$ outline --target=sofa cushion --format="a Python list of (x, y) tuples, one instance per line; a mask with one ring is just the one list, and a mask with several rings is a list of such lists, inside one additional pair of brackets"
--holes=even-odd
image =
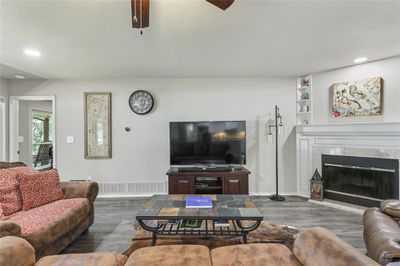
[(397, 219), (398, 221), (400, 218), (400, 200), (386, 200), (381, 202), (380, 207), (381, 211)]
[(126, 256), (114, 253), (83, 253), (81, 254), (55, 255), (43, 257), (37, 262), (36, 262), (35, 266), (48, 266), (52, 265), (63, 266), (70, 266), (74, 265), (85, 266), (99, 266), (97, 265), (106, 266), (123, 266), (126, 260)]
[(189, 265), (194, 266), (211, 266), (211, 260), (209, 250), (207, 247), (199, 245), (168, 245), (164, 246), (147, 247), (143, 248), (136, 251), (130, 255), (125, 265), (128, 266), (146, 266), (150, 265), (155, 266), (185, 266)]
[(19, 166), (17, 167), (7, 168), (7, 170), (11, 171), (17, 174), (22, 174), (20, 173), (28, 174), (32, 174), (39, 173), (39, 171), (31, 167), (25, 166)]
[(286, 246), (279, 244), (246, 244), (242, 245), (238, 245), (222, 247), (214, 249), (211, 252), (212, 264), (220, 266), (247, 265), (255, 266), (274, 265), (296, 265), (300, 266), (301, 264), (288, 248)]
[(5, 169), (9, 168), (23, 166), (27, 166), (24, 163), (20, 162), (8, 162), (0, 161), (0, 169)]
[(4, 216), (7, 216), (22, 209), (22, 202), (19, 190), (19, 186), (16, 173), (7, 169), (0, 169), (0, 203), (2, 211)]
[(23, 202), (23, 210), (27, 210), (64, 198), (64, 194), (63, 194), (57, 170), (54, 169), (49, 171), (44, 172), (32, 173), (28, 174), (26, 173), (22, 173), (17, 175), (22, 196)]
[(90, 205), (88, 199), (84, 198), (76, 198), (72, 199), (65, 199), (57, 201), (26, 211), (20, 211), (11, 215), (6, 218), (7, 221), (11, 221), (21, 226), (22, 236), (30, 242), (35, 248), (39, 247), (42, 243), (50, 243), (69, 231), (87, 217), (90, 211)]

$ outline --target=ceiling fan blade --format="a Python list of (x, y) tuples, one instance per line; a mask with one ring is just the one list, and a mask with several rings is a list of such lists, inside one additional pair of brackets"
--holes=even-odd
[(235, 0), (205, 0), (212, 4), (218, 7), (223, 10), (225, 10), (229, 7), (231, 6), (234, 1)]
[(132, 27), (135, 28), (142, 28), (149, 27), (149, 10), (150, 0), (131, 0), (132, 21)]

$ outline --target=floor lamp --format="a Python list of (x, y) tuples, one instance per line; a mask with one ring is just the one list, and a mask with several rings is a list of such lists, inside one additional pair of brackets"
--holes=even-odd
[(267, 143), (272, 143), (273, 139), (272, 132), (275, 132), (275, 136), (276, 136), (275, 140), (276, 150), (275, 154), (276, 156), (276, 192), (275, 194), (268, 197), (272, 200), (279, 201), (284, 201), (285, 197), (281, 195), (279, 195), (278, 190), (278, 137), (279, 135), (283, 135), (283, 129), (282, 118), (279, 112), (279, 107), (275, 105), (275, 124), (269, 125), (268, 126), (267, 139)]

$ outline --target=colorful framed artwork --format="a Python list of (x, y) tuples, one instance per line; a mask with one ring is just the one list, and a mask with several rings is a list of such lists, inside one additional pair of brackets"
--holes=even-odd
[(85, 159), (110, 159), (112, 156), (112, 137), (111, 124), (112, 120), (111, 115), (111, 93), (107, 92), (84, 92), (84, 129), (85, 151)]
[(383, 81), (381, 77), (377, 77), (369, 79), (339, 83), (331, 85), (333, 98), (332, 113), (333, 117), (343, 117), (366, 116), (376, 116), (382, 114), (382, 101)]

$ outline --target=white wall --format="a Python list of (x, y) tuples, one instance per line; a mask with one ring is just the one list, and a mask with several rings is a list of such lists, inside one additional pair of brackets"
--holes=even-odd
[[(274, 173), (274, 145), (267, 146), (264, 134), (264, 124), (273, 114), (275, 103), (280, 106), (286, 128), (281, 143), (280, 171), (281, 175), (280, 183), (282, 192), (296, 192), (295, 151), (295, 78), (286, 79), (120, 79), (64, 81), (10, 81), (10, 95), (56, 95), (57, 164), (63, 180), (91, 177), (98, 182), (164, 182), (166, 172), (169, 166), (169, 148), (168, 125), (169, 121), (188, 120), (247, 120), (247, 166), (252, 172), (250, 179), (250, 192), (269, 192), (274, 191), (275, 178)], [(113, 158), (109, 160), (84, 160), (83, 117), (83, 95), (84, 91), (112, 91), (113, 145)], [(134, 114), (128, 106), (128, 99), (131, 93), (138, 89), (145, 89), (151, 92), (155, 98), (155, 108), (149, 115), (141, 116)], [(75, 144), (66, 144), (66, 136), (74, 136)], [(125, 132), (124, 127), (131, 127), (131, 132)]]
[(8, 156), (8, 141), (4, 141), (8, 139), (8, 80), (1, 78), (0, 79), (0, 95), (4, 100), (4, 108), (5, 106), (4, 115), (0, 115), (0, 129), (3, 133), (0, 133), (0, 161), (3, 160), (7, 160)]
[[(358, 122), (396, 122), (400, 121), (400, 56), (392, 58), (348, 67), (334, 70), (316, 73), (312, 74), (313, 88), (313, 124), (335, 123)], [(332, 106), (332, 100), (329, 91), (332, 84), (345, 81), (350, 81), (371, 78), (374, 77), (383, 77), (383, 112), (381, 116), (355, 117), (347, 117), (333, 118), (331, 114)]]

